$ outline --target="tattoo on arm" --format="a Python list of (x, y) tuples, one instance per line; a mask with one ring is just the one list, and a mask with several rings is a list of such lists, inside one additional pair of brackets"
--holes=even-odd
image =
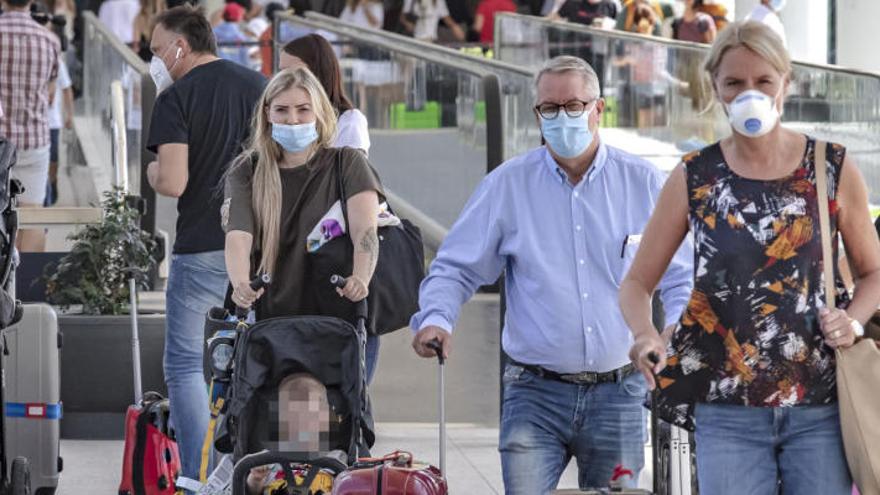
[(360, 250), (369, 255), (369, 265), (371, 274), (374, 269), (378, 260), (379, 242), (376, 227), (371, 227), (362, 235), (360, 242)]

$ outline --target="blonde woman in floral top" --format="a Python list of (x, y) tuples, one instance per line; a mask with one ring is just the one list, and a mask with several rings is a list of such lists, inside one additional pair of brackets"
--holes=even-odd
[[(683, 426), (696, 426), (698, 488), (705, 494), (776, 494), (781, 480), (784, 494), (849, 495), (852, 483), (842, 448), (836, 392), (834, 348), (851, 346), (880, 301), (880, 243), (871, 223), (864, 179), (842, 146), (829, 142), (824, 156), (816, 156), (816, 139), (779, 126), (779, 116), (791, 79), (791, 62), (779, 36), (758, 22), (735, 23), (718, 35), (705, 66), (732, 125), (733, 135), (685, 158), (667, 181), (631, 269), (620, 290), (620, 306), (636, 340), (629, 355), (653, 386), (655, 373), (659, 374), (657, 406), (664, 417)], [(673, 254), (689, 231), (694, 236), (695, 287), (679, 323), (660, 335), (651, 325), (650, 295)], [(841, 236), (858, 281), (851, 301), (836, 270), (837, 308), (824, 308), (818, 201), (829, 201), (832, 232)], [(829, 197), (817, 198), (815, 160), (826, 160)], [(667, 342), (673, 353), (667, 357)]]

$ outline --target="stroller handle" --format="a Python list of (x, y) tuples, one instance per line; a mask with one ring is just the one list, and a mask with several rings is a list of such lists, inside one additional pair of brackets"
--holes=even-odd
[[(264, 274), (258, 276), (251, 280), (249, 284), (251, 289), (256, 292), (267, 287), (271, 282), (271, 276), (268, 274)], [(243, 308), (239, 306), (236, 306), (235, 311), (235, 315), (238, 319), (242, 319), (246, 318), (250, 308)]]
[[(356, 302), (356, 317), (366, 325), (366, 321), (368, 317), (368, 310), (367, 297), (361, 300)], [(345, 287), (347, 279), (337, 274), (335, 274), (330, 277), (330, 283), (335, 287), (341, 289)]]

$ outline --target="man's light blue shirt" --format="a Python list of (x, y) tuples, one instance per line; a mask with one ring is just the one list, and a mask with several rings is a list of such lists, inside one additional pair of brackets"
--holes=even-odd
[[(414, 331), (433, 324), (451, 332), (463, 305), (481, 285), (494, 283), (504, 270), (507, 310), (502, 342), (504, 350), (513, 360), (564, 373), (613, 370), (627, 364), (632, 338), (618, 305), (618, 290), (639, 246), (640, 236), (651, 215), (666, 176), (647, 161), (600, 142), (594, 162), (581, 182), (574, 186), (544, 146), (507, 161), (482, 180), (443, 243), (420, 289), (420, 310), (410, 321)], [(693, 283), (693, 246), (687, 239), (674, 257), (660, 284), (667, 326), (678, 320), (690, 296)]]

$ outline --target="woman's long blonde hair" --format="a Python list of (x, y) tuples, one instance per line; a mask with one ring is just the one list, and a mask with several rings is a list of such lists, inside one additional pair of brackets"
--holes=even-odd
[(247, 147), (237, 161), (236, 166), (250, 165), (255, 156), (256, 162), (252, 179), (252, 202), (256, 231), (254, 235), (260, 242), (261, 257), (258, 268), (259, 273), (272, 274), (278, 258), (282, 201), (281, 181), (278, 163), (283, 158), (283, 149), (272, 137), (272, 125), (268, 117), (269, 108), (273, 100), (282, 93), (293, 88), (300, 88), (310, 96), (312, 109), (316, 116), (316, 126), (319, 137), (312, 146), (309, 158), (320, 149), (330, 147), (336, 135), (336, 115), (328, 98), (317, 78), (306, 68), (283, 70), (273, 77), (266, 87), (253, 113), (251, 130), (252, 134)]
[(766, 60), (783, 76), (789, 75), (792, 70), (791, 58), (780, 36), (765, 24), (757, 21), (738, 21), (730, 24), (718, 34), (705, 61), (704, 69), (713, 80), (716, 76), (725, 55), (732, 49), (744, 46)]

